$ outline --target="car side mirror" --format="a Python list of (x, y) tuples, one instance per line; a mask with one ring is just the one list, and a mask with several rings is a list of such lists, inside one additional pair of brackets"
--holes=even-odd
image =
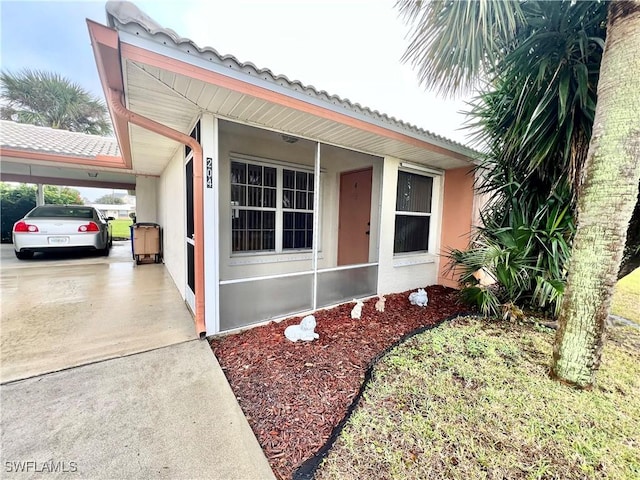
[(109, 216), (108, 218), (107, 216), (107, 221), (111, 221), (115, 220), (115, 217)]

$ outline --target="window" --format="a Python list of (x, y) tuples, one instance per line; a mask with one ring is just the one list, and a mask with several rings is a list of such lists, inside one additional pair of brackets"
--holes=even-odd
[(305, 172), (283, 169), (283, 199), (282, 203), (284, 228), (283, 233), (283, 249), (311, 249), (313, 236), (313, 200), (314, 174)]
[(54, 206), (47, 205), (43, 206), (40, 206), (35, 209), (27, 216), (33, 218), (56, 217), (63, 218), (73, 218), (92, 219), (94, 216), (94, 211), (93, 207), (69, 207), (61, 205), (59, 206)]
[(394, 253), (400, 253), (424, 251), (428, 251), (433, 184), (433, 177), (399, 171), (398, 176), (395, 223)]
[(257, 252), (261, 251), (280, 252), (288, 250), (307, 250), (312, 248), (313, 232), (313, 212), (314, 174), (305, 171), (233, 160), (231, 164), (232, 252)]

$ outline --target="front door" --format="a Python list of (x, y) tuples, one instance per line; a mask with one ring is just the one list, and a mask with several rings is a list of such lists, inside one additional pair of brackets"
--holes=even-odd
[(369, 257), (370, 221), (372, 184), (372, 167), (362, 170), (342, 173), (340, 179), (338, 250), (338, 265), (346, 265), (368, 263)]
[(194, 220), (193, 209), (194, 203), (193, 180), (193, 156), (189, 152), (185, 165), (186, 218), (186, 241), (187, 275), (186, 282), (187, 286), (185, 290), (185, 298), (188, 305), (192, 312), (195, 313), (195, 252), (194, 229)]

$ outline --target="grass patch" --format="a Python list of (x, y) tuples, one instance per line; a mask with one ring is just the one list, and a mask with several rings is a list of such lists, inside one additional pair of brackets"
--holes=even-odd
[(134, 222), (130, 219), (117, 219), (109, 222), (112, 226), (112, 234), (113, 238), (122, 239), (130, 239), (130, 227)]
[(618, 281), (615, 288), (615, 292), (612, 300), (611, 313), (618, 316), (625, 318), (634, 322), (640, 325), (640, 267)]
[(640, 377), (636, 372), (640, 360), (640, 330), (620, 327), (610, 334), (603, 356), (597, 387), (590, 391), (579, 391), (551, 380), (547, 375), (554, 333), (544, 328), (462, 318), (414, 337), (392, 351), (377, 365), (360, 403), (317, 473), (315, 479), (412, 479), (553, 478), (574, 479), (595, 478), (640, 479)]

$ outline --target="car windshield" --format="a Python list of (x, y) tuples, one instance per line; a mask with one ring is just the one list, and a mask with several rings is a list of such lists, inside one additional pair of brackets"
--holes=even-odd
[(53, 217), (72, 218), (93, 219), (93, 209), (86, 207), (69, 207), (65, 206), (55, 207), (46, 207), (42, 206), (34, 209), (28, 216), (34, 218)]

